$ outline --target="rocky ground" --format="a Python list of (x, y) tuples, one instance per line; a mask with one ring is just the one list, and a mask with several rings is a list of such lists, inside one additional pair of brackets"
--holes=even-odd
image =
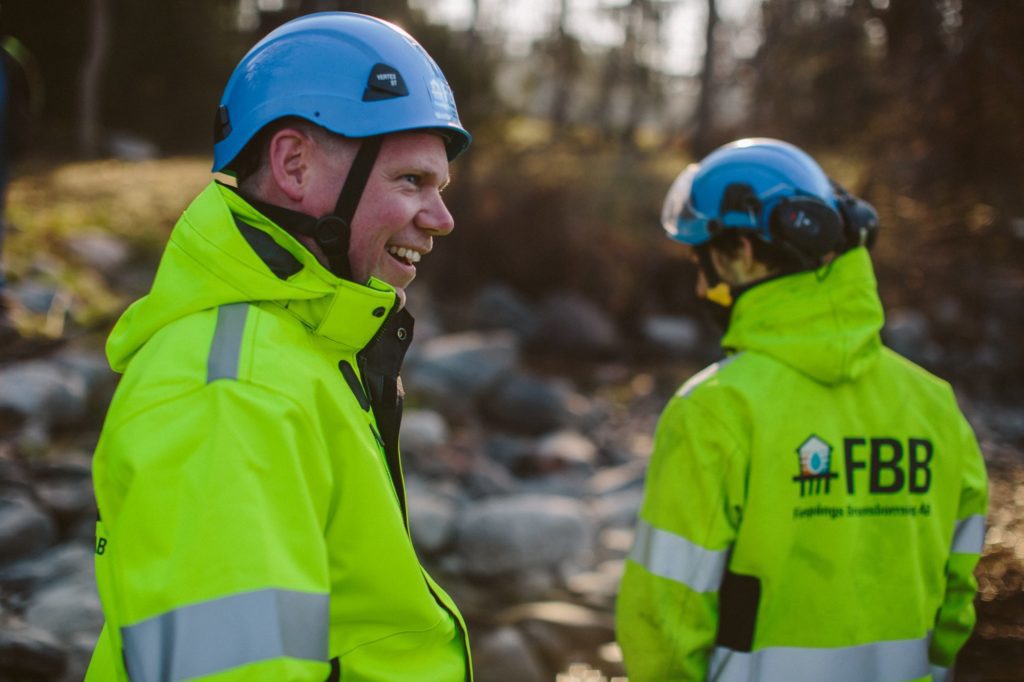
[[(657, 415), (671, 391), (714, 353), (699, 324), (685, 318), (653, 317), (643, 322), (641, 339), (627, 342), (644, 352), (629, 353), (614, 324), (595, 305), (562, 293), (534, 307), (497, 285), (483, 290), (455, 314), (432, 305), (423, 292), (413, 302), (418, 331), (404, 377), (409, 396), (402, 431), (413, 539), (433, 574), (450, 590), (470, 622), (478, 677), (482, 682), (583, 681), (624, 674), (613, 632), (613, 603), (641, 497), (644, 471)], [(115, 379), (103, 362), (99, 338), (88, 335), (0, 367), (0, 680), (79, 680), (103, 620), (94, 585), (92, 557), (95, 510), (90, 478), (90, 456)], [(1024, 414), (1018, 408), (961, 396), (982, 442), (991, 477), (992, 501), (985, 555), (979, 568), (979, 624), (961, 659), (959, 680), (1024, 680)], [(34, 290), (22, 294), (26, 306), (56, 298)]]

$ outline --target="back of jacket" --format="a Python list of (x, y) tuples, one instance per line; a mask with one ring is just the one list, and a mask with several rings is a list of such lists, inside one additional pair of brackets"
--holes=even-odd
[(631, 680), (799, 680), (862, 681), (944, 679), (973, 626), (974, 568), (983, 544), (987, 481), (978, 446), (947, 385), (879, 344), (882, 313), (867, 252), (859, 249), (842, 256), (830, 269), (780, 278), (754, 287), (738, 300), (724, 344), (733, 354), (689, 381), (669, 403), (659, 423), (634, 550), (627, 565), (619, 600), (619, 634)]
[(365, 393), (358, 353), (392, 328), (395, 290), (373, 279), (365, 286), (336, 279), (284, 231), (259, 214), (227, 188), (211, 185), (187, 210), (175, 228), (150, 295), (130, 307), (112, 334), (107, 348), (112, 364), (125, 374), (110, 408), (95, 458), (94, 479), (101, 519), (97, 531), (97, 580), (107, 622), (90, 667), (88, 680), (226, 680), (463, 681), (471, 676), (466, 628), (454, 604), (421, 568), (408, 533), (399, 466), (389, 467), (381, 432)]

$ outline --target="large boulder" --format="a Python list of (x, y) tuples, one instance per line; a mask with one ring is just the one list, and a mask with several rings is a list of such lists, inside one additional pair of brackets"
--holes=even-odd
[(584, 505), (579, 501), (564, 497), (536, 495), (520, 495), (491, 499), (468, 505), (461, 516), (458, 527), (457, 549), (467, 573), (482, 576), (492, 576), (506, 573), (536, 569), (553, 569), (580, 556), (591, 548), (592, 530)]
[(481, 636), (479, 642), (475, 642), (473, 648), (473, 658), (475, 678), (489, 682), (548, 682), (553, 676), (534, 652), (526, 638), (515, 627), (504, 626)]
[(31, 625), (45, 630), (55, 635), (60, 641), (69, 642), (79, 634), (95, 639), (102, 628), (104, 621), (101, 605), (98, 597), (92, 561), (88, 561), (74, 572), (44, 587), (34, 594), (25, 613), (25, 619)]
[(471, 327), (486, 330), (500, 329), (509, 331), (525, 342), (535, 334), (539, 326), (539, 316), (524, 299), (509, 286), (501, 284), (494, 284), (482, 288), (473, 299), (469, 307), (469, 323)]
[(40, 449), (46, 445), (48, 429), (53, 426), (67, 426), (77, 424), (87, 414), (88, 394), (86, 382), (81, 374), (59, 363), (46, 360), (33, 360), (0, 368), (0, 430), (10, 432), (20, 430), (23, 449)]
[(403, 454), (409, 454), (416, 457), (430, 457), (448, 440), (449, 434), (447, 425), (443, 417), (437, 411), (422, 409), (414, 409), (404, 411), (401, 424), (400, 439)]
[(30, 626), (20, 621), (5, 616), (0, 622), (0, 680), (60, 680), (68, 665), (68, 652), (54, 636), (44, 630)]
[(614, 641), (614, 621), (611, 613), (571, 603), (551, 601), (519, 604), (499, 612), (495, 617), (496, 622), (509, 626), (513, 626), (522, 631), (548, 664), (559, 670), (563, 670), (573, 663), (582, 661), (593, 664), (600, 664), (607, 670), (603, 661), (598, 661), (597, 651), (601, 645)]
[(47, 461), (41, 462), (33, 467), (33, 476), (36, 482), (36, 494), (41, 504), (56, 520), (62, 531), (72, 528), (80, 522), (87, 520), (94, 521), (97, 513), (92, 482), (90, 460), (83, 455), (64, 461)]
[(567, 395), (552, 382), (524, 373), (509, 374), (483, 396), (479, 403), (482, 415), (491, 425), (516, 433), (537, 435), (557, 429), (567, 424), (571, 417)]
[(427, 554), (434, 554), (444, 549), (454, 537), (457, 504), (448, 497), (434, 493), (420, 486), (407, 487), (407, 500), (409, 511), (409, 520), (411, 536), (416, 547)]
[(31, 556), (50, 546), (56, 540), (56, 527), (53, 520), (30, 499), (26, 496), (18, 494), (5, 494), (0, 500), (0, 564)]
[(514, 336), (506, 332), (479, 333), (465, 332), (431, 339), (410, 354), (404, 373), (405, 386), (412, 393), (423, 397), (428, 403), (449, 414), (464, 417), (471, 413), (476, 400), (516, 366), (519, 360), (519, 346)]
[(573, 293), (554, 294), (546, 299), (541, 308), (541, 319), (539, 327), (531, 341), (531, 348), (539, 352), (562, 355), (572, 358), (599, 359), (615, 356), (621, 349), (621, 339), (611, 317), (601, 308), (586, 298)]
[(642, 323), (642, 333), (645, 341), (652, 351), (671, 355), (677, 357), (684, 357), (695, 352), (700, 348), (701, 338), (701, 328), (698, 322), (688, 317), (680, 316), (652, 315), (645, 318)]

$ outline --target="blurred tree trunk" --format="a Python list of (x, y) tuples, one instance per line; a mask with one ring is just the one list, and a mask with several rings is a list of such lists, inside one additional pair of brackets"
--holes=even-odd
[(90, 0), (90, 34), (88, 47), (81, 71), (81, 81), (79, 116), (79, 152), (87, 157), (95, 157), (99, 151), (100, 131), (100, 116), (99, 107), (103, 72), (108, 52), (110, 31), (110, 16), (108, 0)]
[(636, 148), (637, 134), (644, 114), (653, 105), (660, 101), (662, 93), (655, 78), (655, 72), (650, 63), (654, 53), (660, 49), (662, 41), (661, 33), (666, 4), (647, 0), (631, 0), (626, 8), (626, 33), (623, 49), (626, 60), (628, 106), (624, 128), (621, 133), (621, 143), (628, 149)]
[(713, 144), (712, 135), (713, 122), (712, 117), (712, 106), (714, 95), (715, 46), (714, 37), (719, 19), (716, 0), (707, 0), (707, 16), (705, 28), (705, 50), (700, 78), (700, 91), (694, 119), (695, 128), (692, 147), (696, 156), (701, 157), (711, 150)]
[(559, 12), (551, 43), (554, 77), (552, 81), (553, 90), (549, 115), (553, 135), (558, 136), (563, 132), (568, 122), (568, 111), (570, 91), (578, 71), (575, 56), (576, 47), (573, 39), (567, 30), (567, 24), (569, 12), (569, 0), (560, 0)]
[(468, 34), (470, 48), (475, 49), (479, 43), (480, 39), (481, 7), (482, 0), (472, 0), (471, 7), (471, 19)]

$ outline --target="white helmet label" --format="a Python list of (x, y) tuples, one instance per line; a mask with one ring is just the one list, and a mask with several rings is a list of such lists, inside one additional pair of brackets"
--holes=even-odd
[(454, 97), (449, 85), (442, 78), (432, 78), (429, 83), (429, 91), (435, 118), (444, 121), (449, 122), (457, 120)]

